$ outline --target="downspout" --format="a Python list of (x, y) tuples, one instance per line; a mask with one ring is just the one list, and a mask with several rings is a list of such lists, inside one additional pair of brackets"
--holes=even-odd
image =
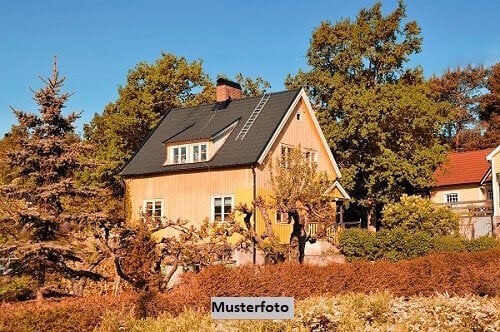
[[(252, 178), (253, 186), (252, 184), (253, 196), (253, 200), (255, 203), (256, 199), (256, 177), (255, 166), (251, 165), (252, 174)], [(253, 264), (256, 265), (256, 242), (254, 238), (253, 243)], [(254, 207), (253, 220), (253, 226), (254, 234), (256, 234), (256, 217), (257, 211)]]

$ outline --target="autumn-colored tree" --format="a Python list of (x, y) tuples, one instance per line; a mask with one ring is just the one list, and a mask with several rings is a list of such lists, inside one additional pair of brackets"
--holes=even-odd
[[(249, 248), (250, 244), (245, 237), (240, 236), (242, 228), (234, 218), (230, 218), (224, 223), (211, 223), (206, 219), (197, 227), (185, 220), (172, 220), (165, 218), (156, 218), (145, 215), (142, 219), (120, 227), (116, 224), (104, 229), (101, 245), (101, 250), (113, 259), (116, 269), (117, 275), (128, 283), (136, 290), (165, 290), (173, 276), (179, 267), (195, 267), (202, 268), (217, 262), (227, 262), (235, 249), (245, 250)], [(230, 236), (235, 236), (231, 242)]]
[(406, 68), (405, 64), (411, 55), (420, 52), (421, 44), (420, 29), (415, 21), (403, 22), (406, 16), (406, 9), (403, 1), (399, 1), (397, 8), (384, 17), (380, 0), (371, 8), (361, 10), (355, 20), (344, 19), (336, 23), (323, 22), (314, 30), (307, 56), (311, 69), (307, 72), (301, 71), (294, 77), (288, 76), (286, 83), (288, 88), (305, 87), (314, 102), (321, 127), (343, 174), (343, 185), (353, 198), (349, 210), (351, 217), (366, 218), (370, 227), (376, 227), (376, 218), (383, 204), (397, 200), (404, 193), (411, 193), (426, 187), (432, 178), (433, 171), (443, 161), (446, 148), (440, 144), (441, 129), (446, 120), (448, 103), (435, 101), (432, 90), (424, 80), (420, 68)]
[(99, 274), (91, 271), (88, 256), (87, 230), (90, 224), (99, 220), (101, 215), (88, 212), (69, 213), (75, 206), (75, 199), (79, 197), (87, 197), (93, 194), (91, 190), (76, 186), (74, 174), (83, 166), (79, 158), (82, 146), (74, 132), (74, 121), (79, 117), (74, 112), (64, 117), (62, 110), (70, 95), (60, 91), (65, 80), (59, 76), (55, 60), (52, 75), (48, 80), (42, 79), (46, 86), (34, 92), (34, 99), (39, 107), (39, 115), (13, 110), (19, 122), (17, 129), (23, 135), (16, 135), (17, 143), (2, 156), (3, 161), (11, 171), (8, 175), (9, 183), (0, 186), (0, 212), (2, 228), (2, 241), (0, 249), (0, 257), (9, 262), (9, 273), (13, 275), (30, 275), (38, 282), (38, 297), (42, 297), (48, 276), (59, 275), (74, 281), (84, 278), (98, 280), (104, 278)]
[(493, 147), (499, 144), (500, 140), (500, 63), (496, 63), (495, 65), (488, 69), (488, 75), (486, 84), (486, 88), (490, 91), (480, 98), (480, 118), (482, 122), (482, 125), (485, 130), (483, 137), (483, 143), (482, 147)]
[[(304, 259), (305, 246), (308, 241), (314, 243), (317, 239), (326, 237), (328, 230), (336, 224), (336, 208), (334, 201), (329, 192), (333, 184), (325, 172), (318, 171), (316, 163), (310, 164), (304, 157), (300, 148), (296, 148), (283, 160), (278, 160), (270, 166), (271, 175), (270, 184), (271, 199), (268, 203), (261, 197), (254, 201), (252, 207), (240, 204), (236, 209), (245, 214), (244, 219), (247, 233), (256, 244), (258, 248), (264, 252), (270, 262), (278, 262), (287, 258), (302, 263)], [(288, 217), (288, 222), (293, 223), (293, 227), (288, 248), (279, 251), (279, 240), (272, 227), (273, 222), (266, 211), (270, 208)], [(265, 225), (265, 230), (263, 234), (257, 234), (250, 222), (255, 209), (259, 210)], [(308, 233), (308, 226), (311, 221), (319, 224), (318, 230), (313, 238)]]
[(433, 77), (430, 81), (433, 90), (437, 93), (440, 100), (448, 102), (453, 106), (450, 109), (450, 120), (444, 127), (445, 137), (453, 150), (464, 150), (464, 146), (473, 149), (478, 147), (481, 136), (479, 125), (480, 106), (479, 102), (486, 83), (487, 71), (483, 66), (472, 67), (470, 64), (463, 68), (458, 67), (453, 70), (449, 69), (440, 77)]

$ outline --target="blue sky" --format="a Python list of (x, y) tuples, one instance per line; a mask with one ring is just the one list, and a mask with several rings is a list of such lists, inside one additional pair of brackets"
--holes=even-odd
[[(222, 73), (231, 78), (240, 72), (246, 76), (261, 76), (272, 84), (272, 91), (283, 90), (285, 76), (307, 66), (305, 57), (313, 29), (323, 20), (336, 21), (346, 17), (354, 18), (361, 8), (372, 6), (374, 2), (365, 0), (265, 1), (165, 1), (85, 0), (0, 1), (0, 138), (17, 122), (9, 106), (29, 112), (37, 111), (29, 88), (38, 89), (44, 84), (37, 78), (50, 76), (53, 56), (57, 54), (60, 73), (66, 77), (65, 91), (74, 93), (67, 104), (67, 111), (83, 111), (76, 130), (81, 134), (83, 122), (88, 124), (94, 113), (101, 113), (105, 105), (117, 99), (117, 87), (125, 83), (127, 72), (141, 61), (154, 62), (163, 51), (186, 57), (190, 61), (202, 59), (204, 70), (213, 78)], [(406, 0), (408, 18), (419, 22), (424, 40), (422, 52), (412, 57), (410, 65), (422, 65), (426, 76), (442, 74), (446, 68), (463, 66), (469, 63), (490, 65), (500, 61), (500, 2), (496, 0), (459, 1), (455, 0), (426, 1)], [(386, 14), (397, 8), (397, 0), (382, 0), (383, 10)]]

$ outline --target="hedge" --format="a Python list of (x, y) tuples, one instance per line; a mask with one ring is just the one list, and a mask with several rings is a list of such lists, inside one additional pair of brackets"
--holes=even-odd
[[(313, 296), (324, 296), (354, 292), (367, 294), (384, 291), (394, 296), (428, 296), (438, 293), (445, 293), (458, 296), (475, 295), (500, 296), (500, 249), (473, 253), (457, 253), (437, 254), (393, 263), (384, 261), (372, 263), (363, 261), (325, 266), (300, 265), (289, 263), (265, 266), (246, 266), (235, 268), (213, 266), (203, 270), (199, 274), (187, 273), (184, 277), (182, 283), (169, 292), (150, 297), (141, 297), (145, 300), (142, 306), (148, 316), (155, 317), (164, 312), (177, 315), (188, 309), (203, 312), (208, 312), (211, 296), (293, 296), (297, 300), (305, 299)], [(140, 307), (138, 294), (123, 294), (119, 296), (97, 296), (45, 302), (5, 303), (0, 305), (0, 330), (11, 331), (49, 330), (54, 331), (73, 331), (92, 330), (101, 324), (106, 312), (113, 311), (136, 313)]]

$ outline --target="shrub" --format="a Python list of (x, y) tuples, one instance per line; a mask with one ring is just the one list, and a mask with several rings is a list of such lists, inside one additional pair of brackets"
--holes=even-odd
[(446, 235), (454, 233), (458, 233), (459, 225), (459, 217), (447, 207), (438, 207), (428, 199), (417, 196), (410, 196), (402, 195), (400, 202), (390, 204), (386, 204), (382, 212), (383, 216), (381, 223), (383, 228), (392, 229), (399, 227), (405, 230), (412, 231), (418, 230), (426, 232), (432, 235)]
[(350, 229), (347, 229), (341, 232), (339, 239), (339, 245), (343, 254), (345, 255), (347, 260), (364, 259), (374, 260), (374, 259), (378, 258), (379, 250), (379, 245), (377, 240), (376, 233), (367, 230), (365, 229), (354, 228)]
[(34, 284), (31, 278), (24, 276), (20, 277), (15, 277), (11, 278), (9, 277), (5, 277), (1, 278), (0, 283), (0, 302), (3, 301), (11, 302), (14, 301), (22, 301), (30, 299), (34, 297)]
[(465, 248), (470, 252), (474, 252), (478, 251), (489, 250), (499, 246), (499, 241), (494, 238), (488, 236), (485, 236), (474, 239), (465, 242)]
[(433, 252), (463, 252), (467, 250), (466, 245), (467, 241), (463, 237), (451, 235), (447, 235), (443, 236), (436, 236), (432, 238)]

